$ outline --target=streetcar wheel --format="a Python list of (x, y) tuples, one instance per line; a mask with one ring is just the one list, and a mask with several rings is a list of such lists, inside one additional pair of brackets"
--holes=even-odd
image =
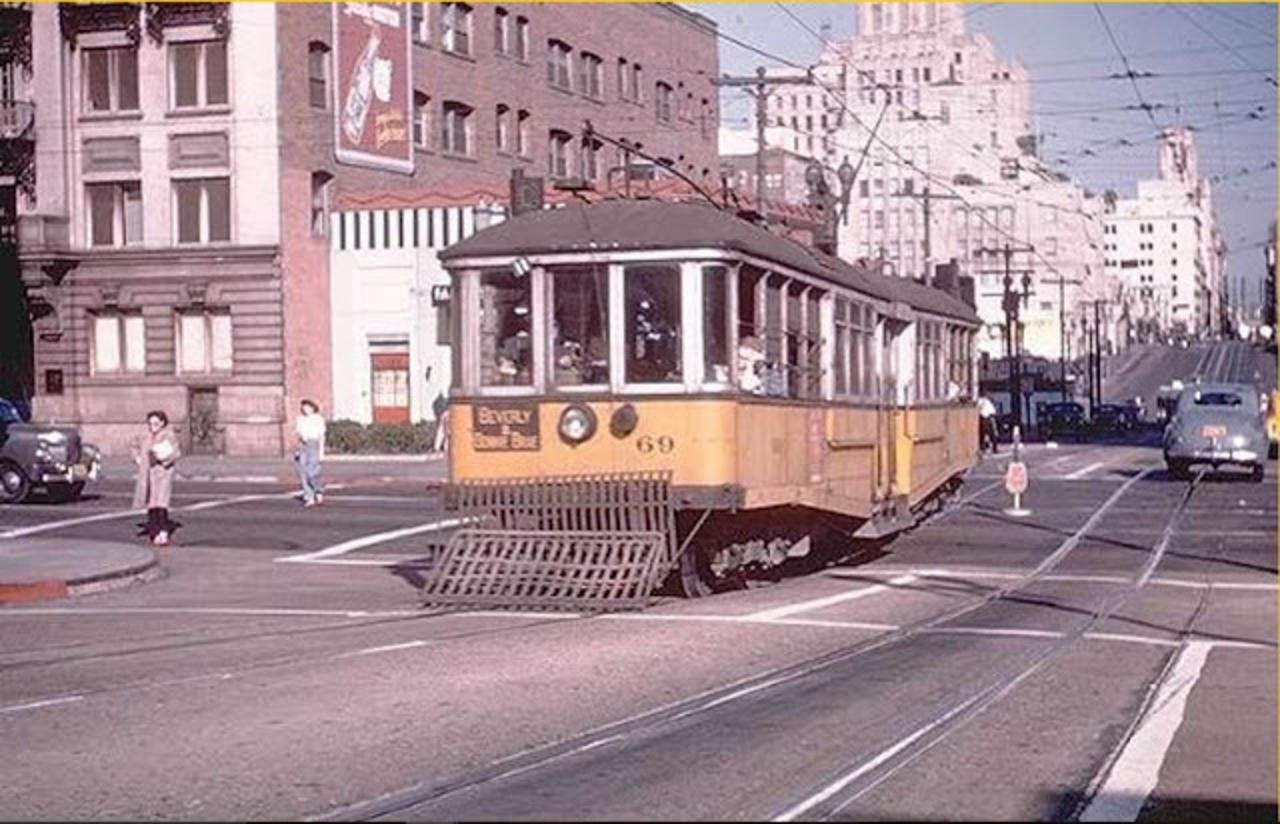
[(680, 557), (678, 582), (681, 595), (687, 598), (701, 598), (732, 590), (746, 588), (745, 579), (741, 576), (719, 578), (712, 571), (707, 553), (695, 545), (687, 549)]
[(25, 499), (30, 489), (29, 481), (21, 469), (13, 463), (7, 462), (0, 462), (0, 502), (7, 503), (19, 503)]

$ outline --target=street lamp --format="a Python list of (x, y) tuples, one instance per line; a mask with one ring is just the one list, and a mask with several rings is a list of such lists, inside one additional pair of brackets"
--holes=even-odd
[(846, 156), (840, 167), (836, 171), (836, 176), (840, 189), (838, 194), (832, 191), (826, 177), (826, 172), (822, 164), (816, 160), (812, 161), (805, 170), (805, 178), (809, 191), (809, 200), (812, 205), (823, 210), (823, 223), (815, 237), (815, 247), (831, 255), (836, 255), (838, 233), (837, 222), (846, 224), (852, 189), (856, 174), (855, 170)]

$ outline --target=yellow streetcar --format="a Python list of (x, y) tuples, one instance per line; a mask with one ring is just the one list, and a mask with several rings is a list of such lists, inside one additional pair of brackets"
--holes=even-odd
[(588, 602), (607, 608), (610, 599), (644, 598), (665, 577), (691, 597), (738, 585), (806, 552), (817, 533), (836, 529), (852, 540), (884, 536), (912, 525), (919, 512), (953, 489), (975, 460), (978, 445), (973, 346), (979, 318), (957, 294), (847, 265), (710, 205), (614, 199), (527, 213), (478, 233), (439, 254), (452, 277), (455, 333), (447, 500), (467, 517), (434, 584), (437, 600), (479, 604), (522, 593), (526, 603)]

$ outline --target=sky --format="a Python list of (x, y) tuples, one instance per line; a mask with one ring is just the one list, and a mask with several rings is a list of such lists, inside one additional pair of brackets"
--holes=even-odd
[[(1268, 4), (1019, 4), (985, 3), (964, 5), (967, 29), (988, 36), (1000, 57), (1016, 57), (1027, 67), (1032, 83), (1033, 122), (1044, 138), (1041, 157), (1095, 193), (1111, 189), (1132, 197), (1139, 179), (1157, 176), (1156, 126), (1138, 106), (1140, 93), (1159, 126), (1186, 125), (1195, 129), (1201, 175), (1213, 178), (1217, 217), (1229, 247), (1227, 269), (1231, 290), (1256, 305), (1264, 270), (1263, 243), (1276, 212), (1276, 147), (1277, 69), (1277, 6)], [(850, 3), (766, 3), (685, 5), (717, 22), (721, 33), (782, 59), (806, 66), (817, 61), (824, 37), (838, 41), (854, 34), (854, 9)], [(720, 71), (736, 75), (752, 73), (757, 65), (781, 65), (721, 37)], [(722, 92), (722, 127), (749, 129), (752, 102), (740, 89)], [(1102, 18), (1134, 72), (1156, 74), (1135, 81), (1110, 76), (1127, 71)]]

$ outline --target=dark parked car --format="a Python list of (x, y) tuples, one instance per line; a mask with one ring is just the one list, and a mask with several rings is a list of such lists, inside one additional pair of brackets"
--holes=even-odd
[(13, 403), (0, 398), (0, 503), (17, 503), (25, 499), (34, 487), (43, 487), (53, 497), (66, 500), (78, 497), (87, 481), (95, 479), (100, 475), (100, 459), (97, 448), (82, 443), (79, 432), (75, 428), (26, 423)]
[(1083, 405), (1073, 402), (1060, 402), (1046, 405), (1044, 415), (1038, 422), (1038, 428), (1045, 441), (1069, 437), (1079, 440), (1085, 435), (1087, 428), (1087, 419)]
[(1113, 404), (1100, 404), (1094, 408), (1090, 421), (1090, 426), (1097, 433), (1112, 434), (1130, 431), (1137, 426), (1136, 407)]

